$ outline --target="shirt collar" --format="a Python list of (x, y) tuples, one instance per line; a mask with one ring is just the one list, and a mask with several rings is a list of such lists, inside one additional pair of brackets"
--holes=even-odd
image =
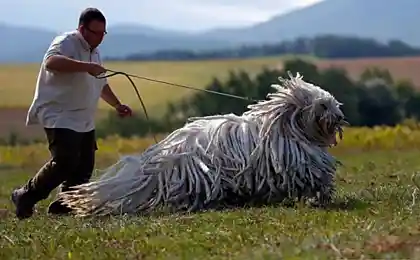
[(76, 29), (75, 34), (76, 36), (79, 40), (83, 48), (87, 51), (95, 52), (96, 51), (96, 47), (95, 49), (91, 49), (91, 47), (88, 43), (84, 38), (81, 33), (77, 30)]

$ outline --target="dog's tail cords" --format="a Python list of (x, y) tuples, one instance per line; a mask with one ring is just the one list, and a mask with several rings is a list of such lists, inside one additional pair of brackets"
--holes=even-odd
[[(189, 86), (173, 83), (155, 79), (149, 78), (142, 76), (125, 73), (126, 72), (115, 71), (107, 69), (107, 72), (111, 73), (107, 75), (106, 74), (101, 76), (96, 76), (96, 78), (107, 78), (112, 77), (116, 75), (124, 75), (130, 82), (141, 104), (147, 120), (150, 122), (151, 121), (148, 115), (145, 105), (138, 89), (131, 77), (144, 80), (160, 83), (173, 86), (185, 88), (208, 93), (212, 94), (225, 96), (237, 99), (245, 100), (247, 101), (258, 102), (258, 100), (251, 99), (247, 97), (239, 96), (215, 91), (204, 89), (196, 88)], [(153, 136), (155, 143), (158, 143), (155, 135), (153, 133)]]

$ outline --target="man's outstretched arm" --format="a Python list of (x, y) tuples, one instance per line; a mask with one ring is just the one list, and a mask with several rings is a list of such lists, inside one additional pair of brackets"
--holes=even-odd
[(45, 68), (50, 71), (59, 72), (69, 73), (80, 72), (86, 72), (94, 76), (104, 73), (106, 70), (100, 64), (96, 64), (91, 62), (80, 61), (75, 59), (74, 58), (76, 52), (74, 44), (72, 39), (68, 37), (61, 37), (63, 36), (55, 38), (48, 50), (45, 56)]
[(90, 69), (92, 65), (87, 62), (79, 61), (65, 56), (60, 54), (55, 54), (48, 57), (45, 63), (45, 66), (48, 70), (60, 72), (88, 72)]
[(121, 103), (110, 87), (109, 84), (105, 84), (102, 90), (101, 94), (101, 98), (112, 107), (117, 108), (117, 106), (121, 105)]
[(106, 83), (103, 88), (101, 94), (101, 98), (116, 110), (119, 116), (123, 117), (130, 116), (132, 115), (132, 111), (130, 107), (126, 105), (121, 104), (121, 103), (113, 92), (108, 84), (109, 83)]

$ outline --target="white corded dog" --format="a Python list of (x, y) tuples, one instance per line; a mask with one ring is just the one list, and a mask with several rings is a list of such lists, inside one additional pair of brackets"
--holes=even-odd
[(59, 194), (65, 203), (73, 209), (76, 215), (81, 216), (148, 212), (162, 206), (173, 211), (188, 210), (192, 211), (225, 205), (255, 201), (266, 203), (273, 201), (281, 201), (287, 198), (314, 198), (321, 203), (328, 203), (334, 192), (334, 179), (337, 162), (335, 158), (329, 154), (327, 148), (337, 144), (336, 133), (342, 138), (342, 126), (347, 125), (340, 107), (340, 103), (328, 92), (315, 85), (305, 82), (299, 74), (286, 79), (278, 78), (283, 85), (272, 85), (278, 92), (267, 95), (267, 100), (248, 106), (250, 110), (239, 116), (232, 114), (193, 118), (183, 127), (176, 130), (159, 143), (148, 148), (145, 152), (124, 157), (105, 171), (99, 179), (76, 187), (72, 190)]

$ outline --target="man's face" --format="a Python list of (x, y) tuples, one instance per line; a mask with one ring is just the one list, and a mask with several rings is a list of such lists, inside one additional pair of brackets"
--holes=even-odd
[(92, 48), (96, 48), (102, 41), (106, 32), (106, 27), (105, 23), (96, 20), (92, 20), (87, 26), (81, 26), (80, 31), (84, 38), (89, 44)]

